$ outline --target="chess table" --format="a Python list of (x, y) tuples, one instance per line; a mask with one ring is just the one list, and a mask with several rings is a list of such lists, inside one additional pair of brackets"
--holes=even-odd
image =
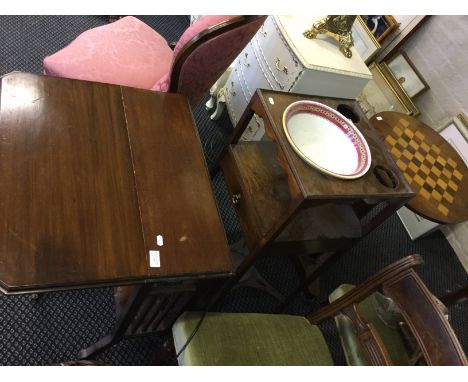
[(453, 147), (439, 134), (431, 128), (420, 121), (407, 115), (395, 112), (381, 112), (371, 118), (370, 122), (383, 139), (386, 147), (392, 156), (416, 195), (405, 206), (425, 218), (444, 224), (454, 224), (468, 220), (468, 169), (463, 160)]

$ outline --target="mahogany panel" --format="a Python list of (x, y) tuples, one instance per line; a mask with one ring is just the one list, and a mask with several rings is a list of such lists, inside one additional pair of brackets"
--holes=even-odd
[(23, 73), (12, 73), (1, 78), (0, 109), (0, 213), (2, 220), (0, 227), (0, 279), (7, 290), (94, 283), (99, 281), (129, 279), (146, 273), (144, 249), (124, 113), (121, 101), (120, 87), (89, 82), (39, 76)]
[[(198, 135), (186, 97), (178, 94), (159, 93), (123, 87), (122, 92), (126, 115), (141, 216), (149, 275), (180, 275), (198, 273), (230, 273), (232, 268), (227, 242), (215, 202), (207, 169)], [(149, 253), (152, 249), (160, 252), (160, 267), (149, 267)], [(162, 235), (163, 245), (158, 247), (156, 239), (158, 235)]]
[[(232, 270), (227, 243), (212, 191), (197, 131), (185, 96), (147, 91), (100, 83), (42, 76), (16, 72), (0, 78), (0, 207), (0, 289), (7, 293), (32, 292), (104, 285), (119, 285), (149, 282), (181, 276), (193, 278), (231, 274)], [(160, 267), (152, 267), (149, 260), (149, 250), (160, 250)], [(157, 246), (156, 235), (163, 235), (163, 245)]]

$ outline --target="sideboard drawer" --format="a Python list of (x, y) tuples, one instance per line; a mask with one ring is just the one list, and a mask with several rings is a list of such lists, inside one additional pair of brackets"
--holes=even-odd
[(251, 96), (249, 95), (243, 87), (243, 78), (241, 77), (240, 66), (239, 62), (237, 62), (226, 84), (225, 89), (225, 98), (227, 107), (230, 117), (232, 123), (235, 127), (243, 113), (246, 108)]
[(251, 42), (259, 60), (269, 76), (275, 84), (274, 90), (290, 91), (298, 77), (304, 69), (303, 66), (289, 47), (280, 32), (273, 17), (267, 19), (264, 25), (264, 33), (257, 33), (254, 37)]
[(259, 141), (264, 137), (265, 131), (264, 123), (262, 119), (255, 114), (254, 114), (247, 126), (244, 132), (240, 138), (240, 141)]
[[(335, 44), (319, 39), (308, 39), (303, 36), (303, 31), (307, 30), (317, 20), (317, 16), (301, 15), (293, 16), (271, 16), (267, 18), (264, 24), (237, 58), (235, 64), (236, 71), (231, 73), (227, 85), (226, 104), (232, 124), (236, 126), (251, 97), (255, 94), (256, 89), (269, 89), (284, 92), (289, 92), (339, 98), (355, 99), (365, 84), (372, 76), (364, 62), (357, 53), (349, 60), (337, 50)], [(258, 129), (257, 121), (250, 121), (247, 135), (241, 140), (255, 140), (261, 137), (263, 129)]]
[[(254, 54), (251, 43), (249, 43), (244, 50), (242, 55), (238, 57), (237, 69), (240, 74), (239, 78), (241, 79), (240, 86), (242, 89), (244, 94), (248, 94), (248, 98), (250, 99), (257, 89), (270, 89), (272, 85), (264, 74), (262, 69)], [(244, 133), (240, 139), (243, 141), (260, 140), (264, 134), (265, 130), (264, 131), (263, 121), (258, 116), (254, 114), (247, 126)]]
[(243, 82), (242, 84), (245, 89), (250, 95), (249, 100), (258, 88), (263, 89), (275, 89), (280, 90), (276, 85), (267, 75), (264, 68), (261, 66), (257, 56), (257, 54), (253, 46), (251, 41), (244, 50), (243, 64), (240, 67), (241, 78)]
[[(228, 80), (225, 88), (226, 96), (226, 101), (231, 120), (235, 126), (237, 124), (247, 106), (248, 102), (258, 88), (269, 89), (270, 85), (267, 78), (263, 75), (261, 69), (250, 44), (248, 44), (244, 51), (237, 57), (234, 68)], [(264, 133), (263, 121), (255, 115), (254, 115), (241, 138), (241, 141), (260, 140)]]

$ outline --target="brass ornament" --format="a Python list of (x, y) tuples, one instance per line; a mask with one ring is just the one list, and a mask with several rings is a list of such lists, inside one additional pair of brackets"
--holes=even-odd
[(339, 42), (340, 46), (340, 51), (348, 58), (352, 58), (352, 52), (350, 49), (354, 44), (351, 29), (354, 22), (357, 16), (347, 15), (334, 15), (330, 16), (327, 16), (321, 20), (313, 24), (312, 28), (304, 32), (303, 34), (306, 38), (313, 39), (319, 34), (324, 34), (329, 36)]

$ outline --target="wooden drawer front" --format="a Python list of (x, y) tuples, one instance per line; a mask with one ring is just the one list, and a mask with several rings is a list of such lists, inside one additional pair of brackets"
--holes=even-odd
[(248, 103), (250, 100), (250, 96), (242, 86), (242, 82), (239, 61), (237, 61), (235, 66), (226, 84), (225, 89), (225, 94), (226, 104), (232, 124), (236, 126), (242, 114), (246, 108)]
[(254, 50), (258, 59), (275, 86), (274, 90), (291, 91), (304, 69), (303, 66), (293, 53), (276, 25), (273, 17), (269, 17), (266, 21), (263, 27), (254, 37), (251, 42)]
[(259, 224), (255, 219), (253, 213), (255, 210), (244, 190), (241, 184), (242, 181), (234, 155), (232, 146), (230, 146), (225, 156), (222, 160), (220, 164), (230, 195), (233, 204), (239, 218), (242, 230), (246, 238), (247, 243), (250, 248), (257, 243), (259, 239), (259, 235), (257, 231)]

